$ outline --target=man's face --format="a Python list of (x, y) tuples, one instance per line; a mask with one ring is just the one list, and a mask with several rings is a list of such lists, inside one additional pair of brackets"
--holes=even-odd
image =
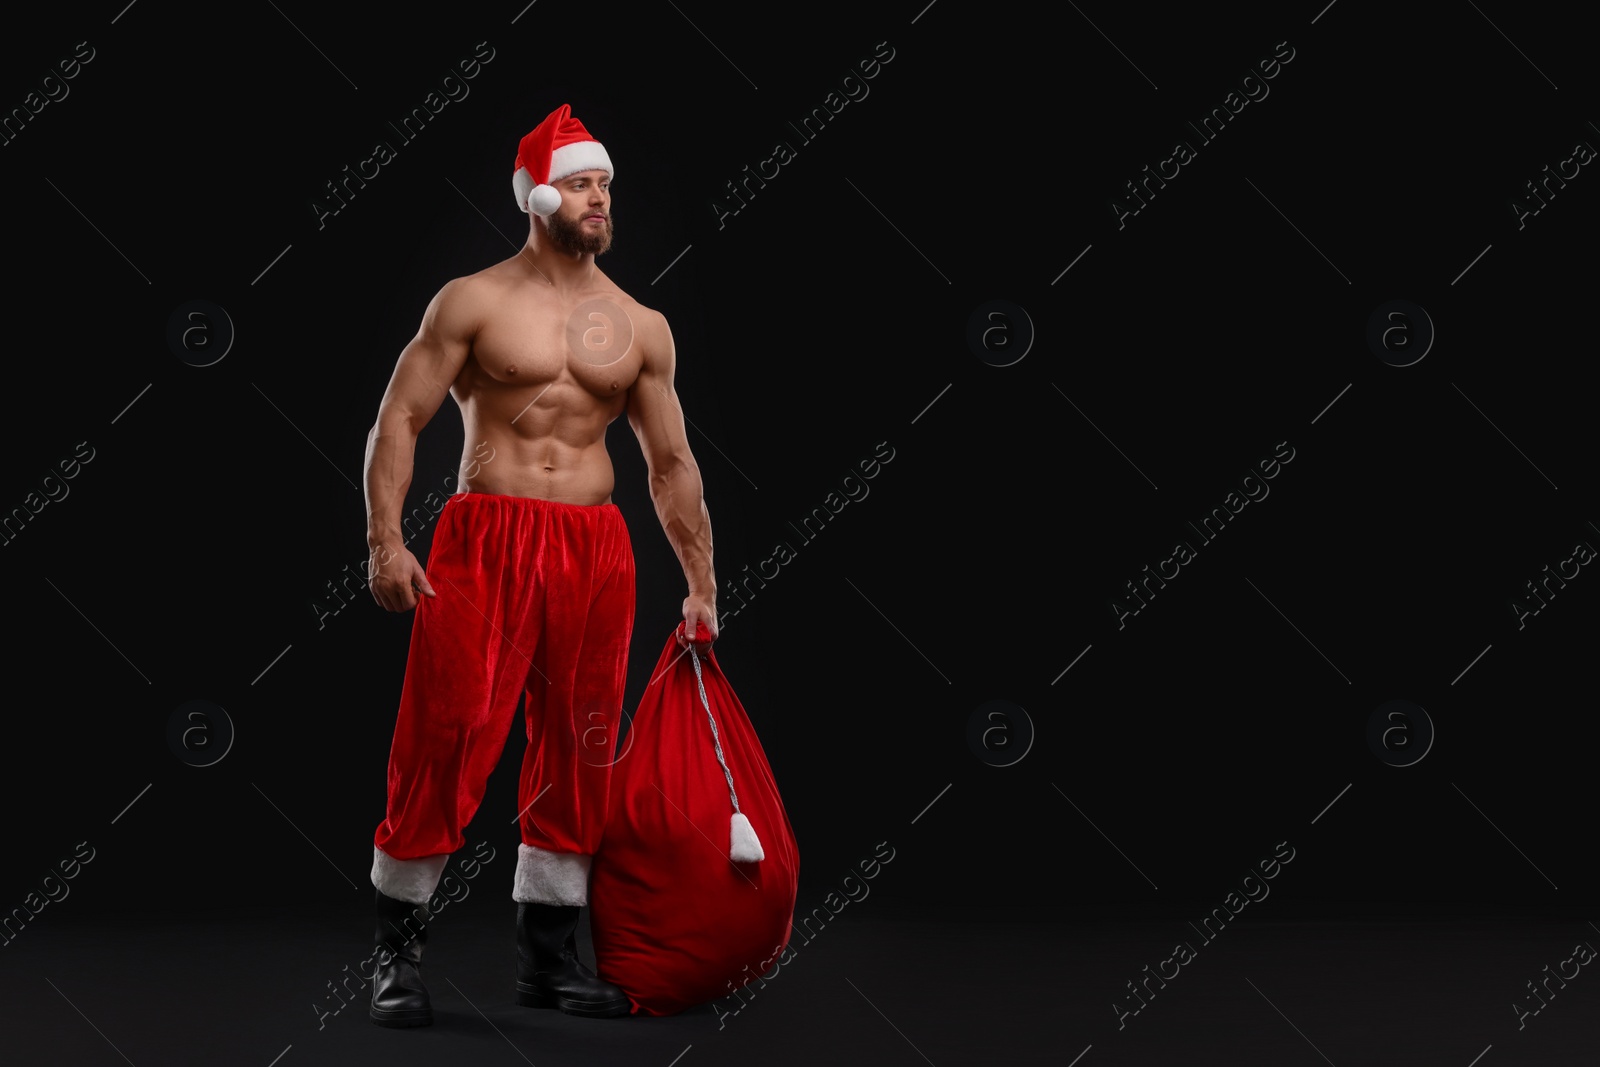
[(554, 184), (562, 196), (562, 206), (546, 220), (549, 238), (558, 248), (575, 255), (589, 253), (598, 255), (608, 250), (614, 237), (611, 210), (610, 179), (603, 170), (589, 170), (570, 176)]

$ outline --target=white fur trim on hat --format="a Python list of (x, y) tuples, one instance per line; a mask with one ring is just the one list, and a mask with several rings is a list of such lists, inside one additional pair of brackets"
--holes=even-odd
[(426, 904), (433, 895), (449, 858), (449, 854), (441, 854), (411, 859), (396, 859), (375, 846), (371, 880), (375, 888), (390, 898), (414, 904)]
[(582, 906), (587, 904), (587, 892), (592, 856), (573, 853), (558, 853), (519, 843), (518, 859), (512, 899), (518, 903), (533, 903)]
[(605, 148), (598, 141), (579, 141), (559, 147), (552, 152), (549, 179), (552, 183), (579, 172), (589, 170), (602, 170), (614, 178), (614, 169)]
[(525, 167), (519, 167), (515, 172), (513, 178), (513, 186), (514, 196), (521, 212), (528, 212), (528, 198), (535, 185), (534, 181)]

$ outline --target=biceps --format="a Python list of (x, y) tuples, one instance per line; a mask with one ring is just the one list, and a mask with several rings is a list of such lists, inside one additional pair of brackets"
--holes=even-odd
[(427, 423), (437, 411), (466, 361), (468, 348), (465, 341), (442, 341), (426, 333), (421, 333), (409, 343), (401, 355), (384, 397), (381, 410), (385, 416), (405, 418), (418, 428)]
[(641, 375), (632, 391), (628, 412), (631, 426), (639, 440), (648, 466), (653, 474), (663, 474), (691, 458), (685, 430), (685, 422), (680, 405), (674, 393), (664, 388), (654, 375)]

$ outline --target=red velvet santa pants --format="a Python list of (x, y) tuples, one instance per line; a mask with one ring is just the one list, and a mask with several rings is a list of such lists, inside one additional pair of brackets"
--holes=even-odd
[(374, 885), (392, 896), (422, 902), (432, 893), (448, 855), (464, 844), (463, 832), (481, 804), (488, 777), (501, 756), (520, 696), (525, 695), (527, 738), (519, 781), (519, 822), (522, 841), (513, 897), (526, 902), (585, 904), (588, 863), (604, 832), (617, 730), (620, 724), (635, 603), (634, 557), (622, 514), (614, 504), (576, 505), (523, 497), (465, 493), (450, 497), (440, 514), (425, 570), (436, 597), (419, 596), (387, 776), (387, 815), (375, 833)]

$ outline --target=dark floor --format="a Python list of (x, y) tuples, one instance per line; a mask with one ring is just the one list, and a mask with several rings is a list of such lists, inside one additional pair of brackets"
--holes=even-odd
[[(1600, 1062), (1600, 979), (1581, 970), (1562, 987), (1551, 977), (1542, 1010), (1519, 1020), (1514, 1003), (1537, 1007), (1526, 984), (1563, 969), (1578, 942), (1600, 943), (1600, 930), (1581, 918), (1480, 917), (1251, 921), (1244, 915), (1208, 944), (1185, 922), (1061, 917), (977, 909), (968, 914), (847, 911), (807, 943), (797, 939), (795, 955), (736, 1015), (705, 1006), (671, 1018), (581, 1019), (513, 1004), (510, 913), (487, 902), (440, 918), (427, 971), (438, 1021), (428, 1029), (397, 1031), (372, 1026), (360, 1001), (324, 1018), (328, 983), (365, 954), (363, 939), (346, 917), (201, 915), (99, 923), (44, 915), (0, 952), (0, 1003), (4, 1004), (3, 1062), (7, 1065), (149, 1065), (472, 1064), (703, 1066), (714, 1064), (1044, 1065), (1089, 1067), (1168, 1064), (1504, 1067), (1589, 1067)], [(1116, 1004), (1133, 1007), (1126, 984), (1161, 966), (1180, 940), (1196, 952), (1138, 1014), (1119, 1019)]]

